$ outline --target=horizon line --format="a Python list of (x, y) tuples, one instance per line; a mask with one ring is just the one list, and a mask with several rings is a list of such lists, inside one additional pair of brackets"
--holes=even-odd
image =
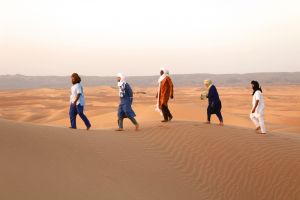
[[(199, 75), (203, 74), (208, 75), (239, 75), (256, 74), (266, 74), (271, 73), (275, 74), (282, 73), (300, 73), (300, 71), (289, 71), (283, 72), (285, 71), (275, 72), (270, 72), (264, 71), (266, 72), (258, 72), (240, 73), (178, 73), (172, 74), (171, 72), (171, 76), (174, 75)], [(33, 75), (15, 74), (0, 74), (0, 76), (14, 76), (33, 77), (67, 77), (70, 75)], [(80, 76), (85, 77), (116, 77), (113, 75), (102, 75), (104, 76), (98, 75), (86, 75), (80, 74)], [(159, 75), (152, 75), (129, 75), (125, 77), (145, 77), (160, 76)], [(71, 74), (74, 72), (70, 73)]]

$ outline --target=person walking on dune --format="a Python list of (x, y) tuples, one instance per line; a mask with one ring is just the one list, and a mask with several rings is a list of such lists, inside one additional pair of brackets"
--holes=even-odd
[(264, 122), (264, 111), (265, 107), (264, 100), (261, 87), (257, 81), (253, 81), (251, 82), (253, 91), (252, 96), (252, 109), (250, 114), (250, 118), (256, 127), (256, 132), (261, 131), (261, 134), (266, 134), (266, 130)]
[(115, 130), (118, 131), (123, 131), (123, 124), (124, 118), (127, 118), (131, 120), (131, 121), (135, 126), (135, 130), (138, 131), (139, 129), (139, 125), (135, 118), (137, 116), (136, 115), (132, 108), (133, 98), (133, 92), (130, 86), (125, 80), (125, 76), (123, 76), (120, 72), (117, 76), (117, 79), (118, 83), (117, 83), (119, 90), (120, 102), (118, 110), (118, 126), (119, 128)]
[(156, 96), (157, 100), (156, 111), (160, 112), (164, 119), (162, 122), (168, 122), (172, 120), (174, 118), (173, 117), (169, 109), (168, 104), (169, 98), (173, 99), (173, 84), (171, 79), (169, 75), (169, 71), (164, 68), (161, 68), (160, 71), (160, 75), (161, 75), (158, 81), (159, 85), (157, 94)]
[(91, 127), (90, 121), (88, 119), (84, 113), (85, 99), (83, 91), (83, 88), (81, 84), (81, 80), (80, 76), (76, 73), (73, 73), (71, 76), (72, 85), (71, 89), (70, 104), (69, 116), (70, 116), (71, 127), (69, 128), (75, 129), (77, 128), (76, 123), (76, 118), (78, 114), (80, 117), (84, 122), (86, 126), (86, 127), (88, 131)]
[(215, 86), (216, 85), (213, 85), (211, 80), (205, 80), (204, 83), (208, 91), (207, 92), (208, 103), (207, 112), (207, 120), (206, 124), (210, 124), (211, 122), (211, 116), (212, 114), (216, 114), (219, 120), (219, 125), (222, 126), (223, 126), (223, 118), (221, 113), (222, 105), (218, 92)]

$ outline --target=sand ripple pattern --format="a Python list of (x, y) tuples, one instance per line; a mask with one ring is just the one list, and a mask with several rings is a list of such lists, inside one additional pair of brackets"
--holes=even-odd
[(259, 135), (248, 129), (231, 127), (219, 127), (215, 125), (209, 126), (191, 122), (174, 122), (166, 125), (161, 125), (157, 124), (158, 128), (149, 128), (137, 136), (132, 136), (146, 143), (146, 149), (160, 154), (166, 158), (172, 166), (184, 174), (185, 180), (196, 187), (200, 194), (199, 199), (205, 199), (256, 200), (300, 200), (300, 137), (294, 134), (275, 134)]

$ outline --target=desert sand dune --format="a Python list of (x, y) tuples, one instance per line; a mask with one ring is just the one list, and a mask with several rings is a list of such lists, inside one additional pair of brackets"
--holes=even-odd
[(4, 120), (0, 120), (1, 131), (0, 136), (0, 199), (22, 199), (27, 200), (46, 199), (104, 199), (171, 200), (203, 200), (207, 199), (220, 200), (300, 200), (300, 136), (294, 133), (286, 134), (276, 133), (264, 135), (256, 134), (250, 129), (229, 126), (221, 127), (214, 125), (210, 126), (195, 122), (177, 121), (167, 124), (161, 124), (157, 122), (147, 122), (141, 131), (137, 132), (129, 130), (122, 133), (117, 133), (110, 130), (93, 130), (88, 132), (83, 130), (70, 130), (66, 128), (43, 126), (30, 123), (23, 124)]
[[(69, 106), (69, 89), (51, 89), (43, 88), (41, 89), (4, 91), (0, 92), (0, 118), (23, 122), (30, 122), (47, 125), (58, 126), (69, 126), (68, 112)], [(289, 132), (300, 133), (300, 86), (284, 86), (280, 87), (276, 86), (272, 87), (263, 87), (266, 104), (266, 124), (269, 132), (279, 132), (284, 133)], [(94, 129), (111, 129), (116, 127), (118, 100), (118, 89), (111, 87), (86, 87), (85, 93), (87, 104), (85, 110), (92, 123)], [(253, 129), (253, 125), (249, 119), (252, 99), (251, 94), (251, 88), (241, 87), (218, 87), (219, 92), (222, 100), (224, 120), (227, 125), (239, 126)], [(170, 101), (170, 107), (175, 119), (180, 120), (202, 122), (206, 120), (206, 115), (207, 101), (201, 101), (200, 96), (201, 88), (191, 87), (184, 87), (182, 88), (175, 88), (175, 99)], [(145, 88), (135, 87), (134, 106), (138, 119), (142, 125), (150, 121), (157, 121), (161, 120), (161, 116), (154, 110), (156, 102), (155, 97), (157, 88)], [(78, 119), (79, 128), (84, 128), (83, 123)], [(216, 123), (216, 117), (212, 118)], [(126, 127), (131, 124), (127, 122)]]
[[(218, 87), (223, 106), (222, 110), (226, 127), (205, 125), (207, 101), (200, 101), (201, 88), (191, 87), (175, 88), (175, 99), (170, 101), (170, 107), (175, 120), (167, 124), (160, 124), (161, 116), (154, 111), (156, 88), (135, 88), (134, 108), (142, 130), (136, 133), (131, 123), (126, 119), (125, 124), (126, 131), (118, 134), (112, 130), (116, 127), (118, 100), (117, 89), (113, 87), (91, 87), (85, 88), (86, 102), (86, 112), (93, 126), (90, 132), (85, 131), (82, 121), (78, 120), (79, 130), (69, 130), (68, 110), (69, 106), (69, 89), (55, 89), (9, 90), (0, 92), (0, 178), (0, 199), (10, 200), (19, 199), (32, 200), (75, 199), (148, 200), (207, 200), (300, 200), (300, 91), (299, 86), (284, 86), (280, 87), (263, 87), (266, 106), (266, 122), (268, 130), (268, 135), (256, 134), (249, 119), (249, 113), (251, 106), (251, 89), (244, 87)], [(212, 121), (216, 123), (216, 116)]]

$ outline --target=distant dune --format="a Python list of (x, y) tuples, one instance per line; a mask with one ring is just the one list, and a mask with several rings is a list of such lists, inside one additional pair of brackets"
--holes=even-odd
[[(52, 125), (57, 126), (69, 126), (69, 118), (68, 114), (69, 104), (69, 88), (63, 89), (52, 89), (43, 88), (39, 89), (13, 90), (0, 91), (0, 118), (23, 122)], [(300, 133), (300, 86), (263, 86), (264, 95), (266, 106), (266, 124), (269, 132)], [(116, 127), (116, 117), (119, 100), (117, 87), (103, 86), (101, 87), (85, 87), (86, 106), (85, 111), (92, 123), (94, 128), (107, 128), (111, 129)], [(223, 104), (222, 111), (226, 125), (243, 126), (241, 127), (253, 128), (253, 125), (249, 118), (252, 100), (250, 85), (246, 87), (217, 87)], [(200, 94), (203, 87), (176, 87), (174, 91), (174, 99), (169, 101), (169, 106), (174, 116), (174, 120), (193, 121), (204, 122), (206, 119), (207, 100), (200, 100)], [(157, 87), (133, 87), (134, 93), (134, 109), (137, 115), (137, 119), (142, 125), (146, 122), (151, 121), (160, 121), (162, 117), (155, 111)], [(84, 128), (82, 121), (78, 120), (79, 128)], [(216, 116), (212, 117), (213, 122), (217, 121)], [(126, 127), (131, 126), (126, 119)]]
[[(244, 86), (249, 85), (249, 82), (254, 79), (259, 81), (265, 85), (300, 85), (300, 72), (280, 72), (276, 73), (260, 73), (238, 74), (196, 74), (176, 75), (172, 75), (172, 77), (176, 86), (197, 86), (202, 85), (202, 80), (209, 78), (213, 80), (218, 86)], [(0, 75), (0, 89), (19, 89), (40, 88), (44, 87), (49, 88), (56, 88), (69, 87), (69, 77), (63, 76), (34, 76), (12, 75)], [(83, 82), (85, 86), (115, 86), (115, 77), (107, 77), (87, 76), (83, 76)], [(133, 77), (128, 77), (128, 81), (135, 86), (144, 87), (155, 86), (157, 83), (158, 76), (131, 76)]]

